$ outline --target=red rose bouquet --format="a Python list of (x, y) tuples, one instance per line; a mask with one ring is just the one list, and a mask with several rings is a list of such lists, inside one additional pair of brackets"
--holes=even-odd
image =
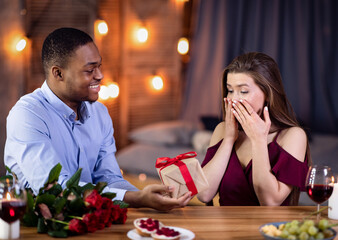
[(62, 189), (61, 185), (57, 183), (62, 166), (58, 164), (50, 171), (48, 179), (44, 186), (39, 191), (38, 195), (34, 196), (31, 191), (27, 188), (27, 210), (22, 220), (24, 225), (28, 226), (37, 227), (38, 233), (47, 233), (53, 237), (67, 237), (70, 235), (89, 233), (109, 227), (113, 224), (124, 224), (127, 218), (127, 204), (121, 201), (111, 201), (117, 194), (108, 192), (102, 193), (107, 184), (102, 182), (95, 185), (89, 183), (83, 186), (78, 186), (82, 169), (79, 169), (68, 181), (64, 190)]

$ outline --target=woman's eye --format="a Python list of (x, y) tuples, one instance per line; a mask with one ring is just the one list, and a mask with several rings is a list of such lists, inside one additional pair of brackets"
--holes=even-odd
[(230, 89), (226, 90), (229, 92), (227, 93), (233, 93), (233, 90), (229, 90)]
[(93, 73), (94, 69), (90, 69), (92, 70), (86, 70), (87, 73)]
[(241, 91), (241, 94), (247, 94), (249, 92), (247, 91)]

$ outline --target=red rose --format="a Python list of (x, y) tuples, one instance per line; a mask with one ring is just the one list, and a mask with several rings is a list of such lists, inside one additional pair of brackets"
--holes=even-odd
[(117, 224), (124, 224), (126, 222), (127, 218), (127, 208), (120, 208), (120, 215), (118, 219), (116, 221)]
[(85, 204), (89, 207), (94, 207), (92, 208), (100, 209), (102, 205), (102, 199), (101, 195), (97, 192), (98, 191), (94, 189), (91, 194), (90, 194), (86, 197), (84, 201), (88, 204)]
[(104, 197), (102, 197), (102, 204), (101, 208), (104, 209), (111, 209), (113, 206), (113, 201), (111, 199)]
[(120, 215), (120, 206), (118, 205), (113, 205), (111, 209), (111, 220), (109, 220), (113, 223), (118, 220), (118, 219)]
[(103, 229), (109, 221), (110, 219), (110, 211), (112, 210), (108, 209), (99, 209), (94, 212), (94, 213), (96, 216), (98, 220), (98, 221), (97, 225), (99, 230)]
[(69, 223), (69, 230), (78, 234), (82, 234), (86, 232), (87, 230), (86, 224), (80, 220), (78, 219), (72, 219)]
[(110, 217), (108, 222), (107, 222), (105, 226), (108, 227), (110, 227), (112, 224), (111, 218)]
[(95, 214), (93, 213), (88, 213), (83, 216), (83, 221), (87, 227), (87, 231), (90, 232), (95, 232), (97, 229), (97, 224), (98, 220)]
[(120, 205), (113, 205), (112, 209), (111, 218), (111, 222), (117, 224), (124, 224), (126, 222), (127, 216), (127, 208), (120, 208)]

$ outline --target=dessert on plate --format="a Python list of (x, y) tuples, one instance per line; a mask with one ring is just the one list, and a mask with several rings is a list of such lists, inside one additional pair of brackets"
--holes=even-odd
[(148, 218), (139, 218), (134, 220), (134, 225), (139, 235), (145, 237), (150, 237), (153, 232), (155, 232), (163, 226), (163, 224), (157, 220), (156, 219)]
[(179, 240), (181, 234), (173, 229), (168, 227), (163, 226), (156, 231), (151, 234), (152, 238), (156, 240)]

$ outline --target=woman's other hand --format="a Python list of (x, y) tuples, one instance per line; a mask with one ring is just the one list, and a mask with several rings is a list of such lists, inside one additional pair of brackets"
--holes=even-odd
[(233, 100), (229, 98), (224, 98), (225, 106), (225, 115), (224, 134), (224, 141), (228, 141), (232, 143), (232, 144), (237, 140), (238, 136), (238, 124), (235, 117), (233, 112), (232, 109)]

